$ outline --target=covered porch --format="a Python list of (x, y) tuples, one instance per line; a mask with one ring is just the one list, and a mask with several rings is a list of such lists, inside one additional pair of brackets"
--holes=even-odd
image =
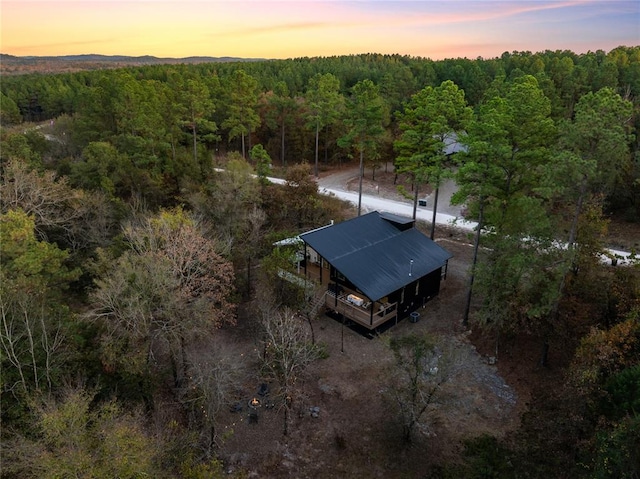
[(385, 297), (380, 301), (371, 301), (364, 295), (342, 285), (338, 286), (330, 280), (329, 270), (318, 264), (311, 263), (298, 268), (298, 274), (283, 271), (279, 272), (280, 277), (303, 287), (308, 287), (312, 288), (322, 286), (315, 301), (319, 306), (318, 311), (324, 307), (328, 310), (341, 315), (345, 318), (367, 329), (372, 330), (391, 320), (397, 321), (397, 303), (391, 303)]
[(320, 256), (312, 257), (311, 261), (309, 257), (297, 268), (300, 274), (305, 280), (322, 286), (321, 293), (324, 299), (320, 301), (328, 310), (338, 314), (351, 321), (370, 330), (375, 329), (388, 321), (393, 320), (397, 322), (398, 316), (397, 302), (390, 303), (386, 297), (378, 301), (371, 301), (365, 295), (350, 288), (344, 284), (335, 283), (335, 271), (332, 279), (331, 274), (331, 266)]
[(370, 330), (372, 330), (391, 320), (397, 321), (398, 314), (397, 307), (397, 303), (381, 302), (378, 301), (372, 302), (365, 297), (360, 296), (353, 293), (345, 292), (336, 294), (334, 290), (328, 289), (325, 295), (325, 306), (330, 310)]

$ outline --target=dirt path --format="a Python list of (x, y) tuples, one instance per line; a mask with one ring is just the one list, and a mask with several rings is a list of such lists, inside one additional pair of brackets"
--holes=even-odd
[[(389, 163), (386, 168), (382, 167), (376, 171), (374, 182), (373, 173), (370, 169), (365, 169), (363, 180), (363, 194), (372, 198), (382, 198), (404, 203), (412, 206), (413, 200), (402, 195), (398, 191), (397, 185), (403, 185), (407, 191), (411, 192), (411, 186), (407, 177), (401, 175), (396, 179), (393, 164)], [(333, 170), (327, 173), (321, 174), (318, 183), (320, 189), (357, 193), (359, 188), (359, 168), (352, 166), (341, 170)], [(457, 189), (455, 182), (447, 179), (439, 188), (437, 213), (454, 217), (462, 217), (461, 212), (462, 208), (458, 205), (451, 205), (451, 197)], [(419, 206), (421, 210), (432, 210), (435, 197), (434, 192), (427, 186), (423, 186), (424, 194), (419, 195), (420, 199), (426, 200), (426, 206)]]

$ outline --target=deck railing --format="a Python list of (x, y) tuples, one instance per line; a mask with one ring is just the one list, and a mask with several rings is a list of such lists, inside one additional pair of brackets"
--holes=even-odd
[[(319, 311), (319, 307), (323, 304), (329, 309), (341, 314), (345, 317), (369, 329), (373, 329), (391, 320), (397, 320), (397, 303), (385, 303), (375, 302), (373, 305), (373, 317), (371, 314), (371, 302), (365, 301), (360, 307), (347, 299), (348, 293), (340, 294), (336, 297), (333, 291), (327, 290), (320, 299), (317, 305), (312, 308), (315, 315)], [(280, 277), (298, 285), (304, 288), (314, 288), (318, 286), (319, 274), (317, 274), (307, 272), (307, 278), (281, 269), (277, 272)], [(321, 301), (323, 296), (324, 302)]]
[(361, 306), (356, 305), (347, 300), (347, 294), (341, 294), (337, 297), (329, 291), (325, 298), (325, 303), (326, 307), (363, 326), (369, 329), (373, 329), (390, 320), (397, 318), (397, 303), (382, 304), (380, 303), (374, 303), (374, 312), (372, 318), (370, 309), (371, 305), (369, 301)]

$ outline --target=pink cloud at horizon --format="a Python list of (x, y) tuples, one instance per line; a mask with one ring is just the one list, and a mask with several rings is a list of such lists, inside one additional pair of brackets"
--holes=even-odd
[(90, 53), (114, 55), (153, 55), (161, 57), (182, 57), (199, 55), (274, 58), (341, 55), (372, 52), (405, 54), (436, 59), (463, 56), (474, 58), (499, 56), (503, 51), (531, 51), (568, 49), (580, 53), (591, 50), (609, 50), (619, 45), (634, 46), (640, 44), (640, 2), (635, 1), (454, 1), (278, 1), (114, 1), (82, 1), (2, 0), (0, 52), (16, 55), (56, 55)]

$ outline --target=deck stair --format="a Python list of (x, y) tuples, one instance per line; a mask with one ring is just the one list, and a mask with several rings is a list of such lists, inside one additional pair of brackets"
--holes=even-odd
[(316, 295), (312, 299), (309, 307), (309, 317), (314, 318), (318, 315), (320, 311), (325, 305), (325, 297), (327, 294), (326, 290)]

